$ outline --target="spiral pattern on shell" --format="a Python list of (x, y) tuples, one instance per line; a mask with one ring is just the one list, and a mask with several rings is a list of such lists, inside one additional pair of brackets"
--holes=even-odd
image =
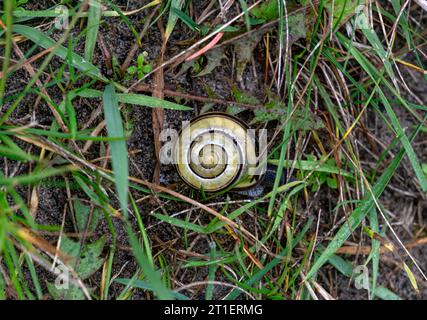
[(179, 175), (187, 184), (196, 189), (202, 189), (207, 192), (216, 192), (231, 186), (235, 189), (241, 189), (246, 188), (253, 184), (253, 177), (248, 177), (248, 169), (256, 166), (255, 138), (248, 129), (247, 125), (238, 119), (225, 113), (206, 113), (194, 119), (186, 126), (182, 130), (175, 144), (174, 151), (175, 164)]

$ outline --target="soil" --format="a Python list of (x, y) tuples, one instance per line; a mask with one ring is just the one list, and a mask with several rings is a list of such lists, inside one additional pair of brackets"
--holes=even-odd
[[(147, 200), (139, 202), (138, 206), (153, 246), (153, 254), (162, 256), (173, 275), (177, 283), (189, 283), (206, 279), (207, 268), (181, 269), (184, 258), (177, 251), (181, 249), (203, 254), (210, 251), (207, 237), (190, 235), (188, 244), (177, 229), (155, 219), (149, 214), (156, 212), (172, 215), (188, 208), (182, 204), (160, 199), (156, 205)], [(427, 201), (416, 182), (409, 161), (405, 158), (392, 182), (380, 199), (395, 229), (403, 242), (410, 241), (418, 232), (425, 233), (427, 222)], [(153, 133), (150, 108), (134, 106), (123, 111), (129, 126), (130, 175), (151, 181), (154, 165)], [(227, 59), (209, 75), (196, 77), (189, 71), (180, 74), (178, 69), (165, 71), (165, 85), (177, 91), (203, 96), (208, 96), (207, 87), (220, 99), (232, 100), (230, 79), (234, 84), (233, 53), (227, 50)], [(405, 299), (427, 299), (427, 283), (419, 280), (420, 294), (416, 294), (403, 270), (395, 265), (388, 254), (381, 262), (379, 284), (388, 288)], [(39, 205), (37, 215), (37, 222), (44, 225), (61, 225), (65, 207), (68, 201), (63, 186), (41, 185), (39, 189)], [(99, 30), (107, 47), (121, 65), (135, 41), (134, 35), (120, 18), (107, 18)], [(302, 225), (310, 215), (317, 216), (319, 210), (323, 211), (320, 233), (327, 234), (333, 228), (334, 216), (331, 212), (337, 203), (338, 195), (332, 190), (323, 187), (312, 199), (309, 207), (302, 208), (300, 218)], [(118, 249), (114, 258), (113, 277), (131, 278), (138, 267), (132, 256), (121, 219), (113, 218), (117, 233)], [(365, 291), (355, 289), (353, 283), (330, 266), (324, 266), (320, 283), (335, 290), (330, 294), (340, 299), (368, 299)], [(42, 125), (50, 125), (53, 116), (43, 100), (34, 108), (35, 95), (29, 94), (10, 118), (18, 121), (29, 116)], [(236, 83), (238, 87), (250, 90), (253, 95), (263, 98), (263, 82), (260, 78), (263, 68), (260, 62), (255, 59), (255, 68), (250, 64), (245, 70), (243, 83)], [(182, 121), (190, 119), (198, 113), (204, 105), (198, 102), (182, 100), (178, 102), (194, 108), (189, 112), (165, 110), (165, 127), (180, 129)], [(161, 37), (155, 24), (143, 39), (139, 54), (146, 50), (149, 62), (155, 62), (160, 53)], [(74, 101), (80, 124), (85, 124), (95, 110), (101, 107), (101, 100), (79, 98)], [(423, 104), (427, 105), (427, 85), (422, 76), (402, 68), (403, 76), (417, 96), (423, 98)], [(190, 39), (187, 29), (179, 23), (172, 35), (165, 60), (189, 45), (179, 45), (179, 41)], [(183, 186), (172, 166), (162, 166), (161, 183), (178, 189), (185, 194), (191, 194), (190, 190)], [(9, 95), (22, 90), (30, 78), (26, 71), (20, 70), (7, 80), (7, 90)], [(375, 111), (369, 111), (364, 122), (376, 134), (378, 139), (387, 145), (393, 137), (370, 117)], [(426, 133), (420, 133), (413, 146), (421, 163), (427, 163)], [(399, 119), (407, 130), (413, 130), (414, 119), (401, 107), (395, 106)], [(427, 251), (423, 246), (410, 250), (422, 268), (427, 269)], [(128, 11), (139, 8), (150, 1), (139, 0), (135, 1), (112, 1)], [(105, 60), (98, 46), (92, 61), (107, 75)], [(25, 7), (29, 10), (47, 9), (53, 1), (30, 1)], [(128, 17), (138, 31), (142, 28), (146, 14), (142, 12)], [(94, 235), (90, 236), (89, 241), (110, 233), (107, 224), (102, 220)], [(58, 103), (62, 100), (62, 94), (55, 86), (47, 90), (52, 99)], [(210, 1), (206, 0), (193, 0), (193, 10), (203, 11)], [(372, 160), (372, 154), (360, 145), (359, 153), (363, 162)], [(124, 287), (113, 282), (110, 291), (110, 298), (116, 297)], [(99, 146), (94, 144), (86, 156), (88, 160), (99, 156)], [(370, 241), (356, 233), (349, 241), (369, 245)], [(9, 161), (9, 168), (15, 168), (17, 174), (26, 172), (27, 167)], [(98, 287), (101, 277), (100, 271), (87, 282), (89, 286)], [(69, 213), (66, 217), (65, 232), (75, 232)], [(362, 262), (361, 256), (347, 257), (355, 266)], [(234, 193), (228, 196), (233, 200), (244, 200), (248, 197)], [(147, 194), (132, 190), (134, 199), (143, 199)], [(38, 268), (41, 279), (50, 280), (50, 274)], [(50, 67), (54, 70), (63, 63), (55, 58)], [(24, 52), (32, 47), (28, 41), (19, 45)], [(75, 53), (83, 54), (83, 40), (76, 47)], [(73, 197), (85, 198), (82, 192), (73, 189)], [(148, 295), (140, 291), (133, 299), (145, 299)], [(215, 296), (221, 297), (224, 291), (216, 287)], [(27, 196), (32, 189), (22, 187), (21, 192)], [(203, 298), (202, 290), (194, 294), (193, 298)], [(61, 35), (57, 32), (51, 36), (57, 39)], [(323, 245), (327, 243), (326, 237), (321, 237)], [(210, 220), (202, 213), (200, 219)], [(221, 106), (214, 106), (219, 110), (226, 110)], [(252, 117), (248, 111), (243, 117)], [(47, 81), (45, 74), (40, 80)], [(417, 103), (410, 95), (408, 99)], [(72, 33), (77, 36), (78, 28)], [(219, 202), (226, 198), (214, 199)], [(309, 233), (315, 233), (315, 227)]]

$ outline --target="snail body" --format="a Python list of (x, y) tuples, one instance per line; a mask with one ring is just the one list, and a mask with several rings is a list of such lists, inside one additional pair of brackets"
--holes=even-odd
[(183, 128), (175, 142), (173, 153), (175, 166), (179, 175), (185, 183), (196, 189), (202, 189), (207, 192), (217, 192), (228, 188), (239, 190), (250, 188), (258, 182), (258, 176), (252, 174), (257, 166), (257, 158), (254, 134), (245, 123), (237, 118), (225, 113), (215, 112), (209, 112), (201, 115), (193, 119)]

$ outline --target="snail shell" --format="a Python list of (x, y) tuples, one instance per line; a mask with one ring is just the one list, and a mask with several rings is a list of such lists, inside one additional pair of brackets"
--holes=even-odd
[(253, 132), (248, 130), (248, 126), (240, 120), (225, 113), (213, 112), (206, 113), (191, 120), (189, 124), (183, 128), (174, 145), (174, 162), (178, 173), (182, 180), (195, 189), (202, 189), (207, 192), (216, 192), (232, 186), (232, 189), (246, 189), (257, 183), (259, 177), (250, 175), (251, 169), (255, 169), (257, 165), (255, 138)]

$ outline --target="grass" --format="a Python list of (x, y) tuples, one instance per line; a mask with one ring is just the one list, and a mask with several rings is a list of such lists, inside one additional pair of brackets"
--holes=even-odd
[[(349, 296), (348, 283), (353, 287), (356, 265), (369, 268), (368, 287), (354, 294), (357, 299), (401, 299), (425, 296), (425, 263), (411, 248), (426, 245), (425, 221), (414, 218), (427, 194), (426, 156), (425, 152), (427, 108), (418, 87), (425, 91), (427, 76), (425, 61), (425, 13), (415, 4), (403, 7), (400, 1), (373, 2), (360, 14), (355, 14), (359, 1), (331, 0), (286, 2), (238, 0), (225, 17), (216, 19), (218, 4), (205, 11), (198, 0), (153, 1), (142, 7), (122, 8), (113, 0), (77, 2), (59, 1), (69, 9), (69, 29), (56, 30), (58, 12), (54, 6), (36, 10), (29, 4), (6, 1), (1, 9), (0, 50), (1, 64), (0, 101), (0, 299), (209, 299), (331, 299)], [(199, 109), (207, 110), (224, 97), (224, 107), (233, 99), (248, 106), (227, 108), (256, 126), (270, 129), (268, 162), (277, 169), (263, 195), (254, 198), (225, 190), (214, 195), (188, 189), (165, 172), (167, 182), (159, 186), (148, 181), (154, 158), (151, 116), (163, 107), (172, 127), (177, 119), (190, 119)], [(143, 51), (148, 51), (147, 64), (153, 64), (153, 70), (141, 76), (125, 74), (120, 65), (127, 58), (134, 62)], [(73, 286), (62, 292), (47, 280), (55, 276), (55, 267), (64, 267)], [(219, 43), (197, 59), (184, 61), (186, 57), (205, 46), (218, 32), (224, 33)], [(249, 40), (258, 44), (249, 61), (235, 51)], [(165, 88), (174, 87), (184, 98), (164, 99), (157, 89), (164, 81)], [(387, 277), (391, 271), (405, 278), (406, 288), (395, 287)], [(208, 59), (221, 59), (215, 70), (203, 75), (203, 67), (213, 62)], [(243, 82), (235, 82), (236, 69), (245, 70)], [(401, 227), (405, 212), (413, 217), (411, 224)], [(157, 60), (160, 47), (165, 46), (164, 62)], [(118, 38), (119, 31), (130, 35), (125, 39)], [(159, 64), (165, 67), (160, 81)]]

